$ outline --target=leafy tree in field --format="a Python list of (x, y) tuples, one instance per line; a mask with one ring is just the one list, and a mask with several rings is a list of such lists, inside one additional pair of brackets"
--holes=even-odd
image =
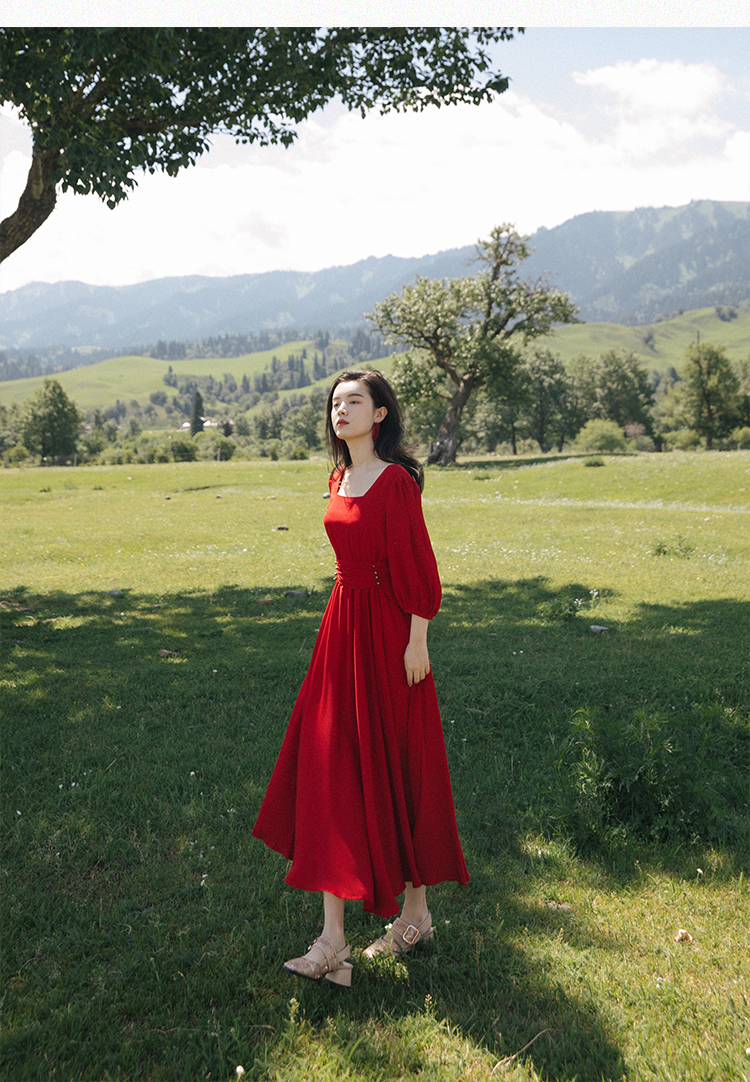
[(628, 423), (643, 424), (647, 431), (651, 429), (651, 411), (654, 400), (654, 393), (649, 373), (632, 351), (622, 349), (605, 351), (600, 357), (596, 369), (596, 399), (593, 416), (613, 421), (624, 429)]
[(14, 403), (9, 409), (0, 404), (0, 454), (20, 444), (22, 439), (22, 417), (20, 407)]
[(529, 405), (526, 411), (526, 422), (529, 433), (538, 443), (542, 453), (549, 451), (554, 442), (561, 448), (566, 435), (567, 413), (568, 380), (565, 368), (560, 358), (547, 349), (534, 349), (524, 366), (528, 376)]
[(643, 424), (647, 431), (651, 430), (654, 393), (649, 373), (632, 351), (621, 349), (606, 351), (596, 359), (581, 356), (574, 359), (569, 366), (572, 388), (579, 425), (590, 419), (599, 419), (612, 421), (622, 428), (629, 424)]
[(190, 419), (190, 427), (191, 435), (194, 436), (199, 432), (203, 431), (204, 427), (203, 415), (204, 407), (203, 399), (200, 391), (196, 389), (193, 398)]
[(38, 454), (44, 459), (69, 456), (75, 453), (83, 415), (73, 400), (69, 398), (59, 382), (52, 378), (45, 378), (42, 385), (27, 401), (23, 410), (22, 431), (23, 443), (32, 454)]
[(305, 404), (289, 410), (281, 426), (281, 437), (312, 450), (320, 448), (323, 444), (324, 436), (325, 404), (326, 400), (322, 391), (314, 390)]
[(296, 137), (296, 125), (337, 96), (349, 110), (423, 110), (426, 106), (462, 102), (478, 104), (507, 89), (508, 79), (493, 68), (486, 46), (513, 37), (513, 28), (409, 27), (146, 27), (7, 27), (0, 29), (0, 100), (14, 104), (33, 131), (33, 156), (27, 184), (15, 212), (0, 224), (0, 259), (6, 258), (34, 233), (54, 209), (58, 189), (95, 194), (113, 208), (136, 186), (136, 170), (163, 170), (173, 177), (207, 150), (212, 132), (230, 133), (239, 142), (290, 145)]
[(711, 450), (714, 438), (729, 432), (737, 418), (739, 381), (725, 352), (725, 347), (704, 343), (697, 343), (689, 346), (686, 352), (686, 361), (681, 372), (683, 383), (681, 389), (689, 427), (705, 438), (706, 448)]
[(485, 267), (473, 276), (449, 280), (416, 279), (415, 283), (379, 302), (368, 317), (392, 344), (405, 344), (412, 349), (394, 365), (394, 383), (406, 404), (442, 399), (446, 410), (428, 457), (428, 462), (448, 465), (455, 461), (461, 415), (473, 391), (490, 383), (497, 389), (510, 381), (521, 360), (514, 341), (525, 342), (549, 333), (553, 324), (575, 322), (576, 308), (565, 293), (549, 289), (543, 280), (533, 283), (520, 281), (517, 271), (518, 264), (530, 254), (525, 240), (508, 223), (494, 228), (488, 240), (478, 242), (477, 258)]

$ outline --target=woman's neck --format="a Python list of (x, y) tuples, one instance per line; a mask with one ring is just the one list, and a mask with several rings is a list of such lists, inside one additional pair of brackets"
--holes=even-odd
[(377, 464), (381, 464), (382, 460), (375, 454), (374, 445), (371, 437), (368, 433), (367, 435), (347, 443), (347, 447), (351, 461), (351, 465), (349, 469), (357, 472), (361, 471), (366, 472)]

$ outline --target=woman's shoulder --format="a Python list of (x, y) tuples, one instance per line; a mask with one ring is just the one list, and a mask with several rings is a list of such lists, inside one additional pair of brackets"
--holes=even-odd
[(384, 472), (389, 479), (393, 487), (411, 494), (420, 492), (418, 483), (412, 475), (404, 466), (399, 463), (391, 463), (385, 468)]

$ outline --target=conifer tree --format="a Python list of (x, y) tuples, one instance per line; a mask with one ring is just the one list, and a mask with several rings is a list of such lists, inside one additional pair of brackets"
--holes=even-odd
[(190, 423), (191, 435), (195, 436), (199, 432), (203, 431), (204, 426), (203, 415), (204, 404), (200, 391), (196, 389), (194, 395), (192, 405)]

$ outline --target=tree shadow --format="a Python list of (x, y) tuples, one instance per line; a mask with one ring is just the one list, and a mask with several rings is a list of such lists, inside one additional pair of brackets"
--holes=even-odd
[[(742, 634), (750, 606), (732, 599), (641, 607), (632, 620), (593, 635), (598, 607), (568, 612), (567, 602), (589, 595), (580, 582), (553, 589), (544, 578), (445, 585), (443, 606), (431, 629), (431, 656), (439, 693), (461, 836), (472, 878), (467, 889), (446, 883), (430, 892), (438, 938), (395, 967), (359, 962), (353, 994), (288, 978), (280, 963), (300, 950), (319, 924), (319, 898), (284, 886), (285, 862), (249, 837), (313, 644), (328, 593), (275, 585), (147, 596), (133, 591), (36, 594), (21, 587), (0, 599), (4, 675), (6, 825), (4, 854), (8, 880), (6, 972), (12, 977), (6, 1011), (12, 1037), (7, 1062), (20, 1078), (44, 1071), (103, 1073), (114, 1056), (124, 1077), (161, 1077), (167, 1054), (159, 1033), (174, 1034), (170, 1077), (195, 1078), (205, 1070), (219, 1075), (227, 1058), (281, 1048), (289, 1000), (294, 995), (314, 1033), (325, 1033), (331, 1013), (355, 1023), (395, 1024), (423, 1012), (428, 995), (438, 1016), (500, 1061), (543, 1033), (525, 1054), (540, 1076), (571, 1080), (625, 1077), (623, 1055), (593, 996), (568, 990), (550, 966), (547, 945), (562, 939), (571, 951), (616, 950), (617, 944), (563, 898), (568, 867), (555, 868), (556, 850), (537, 854), (527, 840), (544, 832), (555, 750), (569, 733), (572, 714), (586, 705), (626, 721), (645, 705), (675, 712), (698, 700), (747, 706), (746, 661)], [(636, 873), (632, 864), (593, 855), (586, 862), (606, 883), (625, 885)], [(354, 948), (365, 947), (382, 926), (353, 906), (347, 927)], [(367, 1036), (352, 1059), (375, 1073), (383, 1067), (382, 1044)], [(677, 875), (685, 873), (684, 855), (658, 851), (658, 861)], [(745, 853), (728, 847), (726, 875), (748, 866)]]

